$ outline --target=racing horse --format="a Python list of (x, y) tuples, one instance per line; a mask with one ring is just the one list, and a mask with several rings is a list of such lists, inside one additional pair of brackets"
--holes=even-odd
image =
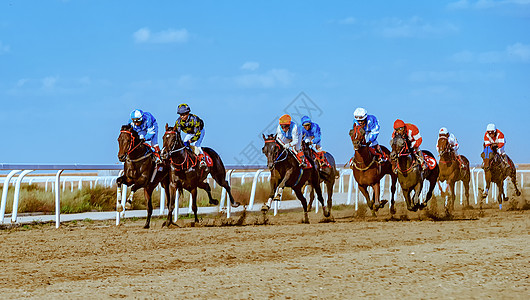
[[(332, 198), (335, 181), (339, 176), (339, 172), (336, 168), (336, 164), (333, 155), (326, 151), (323, 151), (323, 153), (319, 154), (314, 150), (309, 147), (308, 151), (310, 152), (314, 161), (319, 165), (319, 169), (320, 183), (324, 182), (326, 187), (327, 197), (327, 204), (330, 209), (332, 206)], [(311, 188), (309, 198), (308, 207), (308, 211), (311, 211), (313, 200), (314, 202), (315, 194), (314, 189), (312, 189), (310, 185), (307, 186)], [(317, 161), (315, 157), (320, 155), (323, 161), (324, 159), (327, 163), (323, 162), (323, 163)], [(304, 147), (307, 144), (303, 143)]]
[(267, 203), (264, 203), (261, 210), (265, 213), (270, 209), (273, 200), (280, 202), (284, 187), (290, 187), (294, 191), (296, 196), (301, 202), (304, 213), (303, 223), (309, 223), (307, 201), (302, 192), (303, 187), (308, 183), (315, 192), (319, 201), (323, 208), (323, 213), (325, 217), (329, 217), (331, 210), (331, 203), (325, 209), (324, 201), (320, 185), (320, 179), (319, 172), (315, 164), (312, 160), (310, 154), (307, 150), (307, 145), (303, 145), (304, 155), (311, 165), (307, 168), (303, 168), (299, 166), (299, 162), (294, 153), (290, 150), (285, 148), (282, 142), (276, 136), (271, 134), (266, 137), (263, 133), (264, 145), (262, 151), (267, 158), (267, 165), (271, 172), (270, 185), (271, 189)]
[[(165, 190), (166, 198), (169, 199), (169, 183), (168, 168), (160, 164), (157, 166), (154, 153), (149, 145), (143, 142), (143, 141), (129, 123), (121, 127), (120, 134), (118, 138), (119, 151), (118, 152), (118, 158), (120, 162), (124, 162), (124, 168), (123, 175), (117, 178), (116, 182), (118, 187), (117, 197), (119, 202), (122, 192), (121, 187), (123, 183), (131, 187), (131, 192), (126, 202), (125, 208), (129, 209), (132, 204), (133, 195), (138, 189), (143, 188), (147, 206), (147, 219), (144, 228), (149, 228), (153, 209), (152, 200), (152, 193), (156, 186), (160, 183)], [(117, 208), (120, 213), (123, 209), (120, 203)]]
[(516, 179), (516, 169), (512, 160), (508, 156), (507, 159), (510, 164), (506, 164), (501, 156), (497, 151), (497, 147), (493, 146), (489, 146), (484, 148), (484, 150), (481, 155), (483, 162), (483, 166), (486, 182), (486, 186), (482, 196), (483, 199), (488, 196), (491, 182), (495, 183), (498, 188), (498, 197), (499, 209), (502, 209), (502, 201), (508, 201), (508, 197), (505, 196), (503, 183), (505, 178), (510, 177), (516, 191), (516, 195), (520, 196), (521, 193), (517, 186)]
[(194, 154), (190, 147), (185, 145), (182, 140), (180, 131), (176, 131), (174, 127), (169, 127), (166, 122), (166, 131), (163, 137), (163, 155), (164, 159), (169, 161), (169, 172), (171, 196), (168, 202), (168, 219), (164, 222), (163, 226), (168, 226), (174, 223), (172, 219), (173, 211), (175, 207), (175, 193), (178, 188), (181, 196), (184, 188), (192, 194), (192, 209), (194, 213), (195, 222), (199, 222), (197, 214), (197, 188), (201, 188), (207, 192), (210, 204), (217, 206), (220, 202), (212, 197), (210, 185), (205, 181), (209, 173), (212, 177), (221, 187), (223, 187), (229, 196), (232, 207), (237, 207), (241, 204), (235, 201), (232, 195), (230, 186), (226, 179), (226, 171), (223, 163), (220, 157), (213, 149), (206, 147), (201, 147), (206, 156), (207, 168), (200, 167), (198, 156)]
[[(398, 133), (395, 134), (391, 141), (391, 145), (392, 149), (391, 158), (395, 172), (398, 174), (398, 180), (402, 189), (408, 211), (416, 211), (425, 208), (427, 202), (431, 199), (438, 177), (440, 169), (431, 152), (424, 150), (421, 151), (427, 154), (432, 159), (434, 167), (423, 170), (420, 163), (414, 158), (409, 141), (405, 137)], [(430, 183), (426, 198), (424, 203), (420, 203), (420, 196), (423, 186), (423, 182), (426, 178)], [(411, 191), (414, 190), (414, 194), (411, 199)]]
[[(351, 161), (350, 167), (352, 168), (354, 177), (358, 184), (360, 191), (364, 196), (368, 205), (371, 210), (373, 215), (389, 201), (380, 199), (380, 180), (388, 173), (391, 177), (391, 199), (390, 210), (391, 214), (396, 214), (395, 203), (395, 195), (397, 178), (398, 176), (392, 172), (392, 165), (388, 160), (380, 164), (377, 161), (377, 155), (370, 149), (365, 140), (365, 129), (355, 124), (353, 128), (349, 132), (353, 145), (355, 151), (354, 156)], [(385, 146), (380, 146), (387, 157), (390, 157), (390, 152)], [(367, 189), (369, 185), (373, 190), (373, 196), (371, 198)]]
[[(442, 182), (446, 181), (448, 185), (449, 196), (448, 207), (450, 211), (454, 210), (455, 192), (455, 186), (457, 181), (462, 181), (465, 193), (464, 209), (469, 208), (469, 187), (471, 175), (470, 174), (469, 160), (465, 156), (461, 155), (460, 156), (462, 163), (457, 159), (455, 152), (450, 145), (447, 137), (441, 136), (437, 142), (437, 146), (440, 159), (439, 160), (439, 167), (440, 171), (438, 181)], [(465, 165), (461, 168), (461, 164)]]

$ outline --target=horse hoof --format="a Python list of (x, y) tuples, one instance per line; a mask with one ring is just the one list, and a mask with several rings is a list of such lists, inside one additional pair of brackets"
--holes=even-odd
[(263, 212), (267, 212), (270, 208), (268, 205), (264, 204), (263, 206), (262, 204), (261, 211)]
[(385, 203), (388, 203), (388, 200), (381, 200), (379, 206), (379, 208), (385, 208), (383, 207), (387, 204)]
[(123, 207), (121, 204), (117, 206), (117, 212), (121, 212), (119, 213), (123, 212)]
[(131, 203), (129, 202), (128, 201), (125, 205), (125, 209), (128, 210), (130, 210), (132, 207)]
[(146, 225), (148, 224), (144, 225), (143, 229), (144, 228), (145, 229), (149, 229), (150, 227), (150, 225)]
[(516, 193), (516, 196), (520, 196), (521, 194), (520, 190), (519, 192), (518, 190)]
[(211, 199), (209, 203), (213, 205), (218, 205), (219, 203), (219, 201), (215, 199)]
[(235, 208), (239, 207), (241, 204), (238, 202), (234, 202), (236, 203), (232, 204), (232, 207)]
[(394, 206), (391, 206), (390, 211), (390, 212), (392, 215), (396, 214), (396, 210)]

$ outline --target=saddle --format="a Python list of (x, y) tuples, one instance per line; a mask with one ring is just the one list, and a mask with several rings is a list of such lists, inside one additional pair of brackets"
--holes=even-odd
[(300, 163), (302, 162), (302, 159), (305, 159), (305, 167), (302, 169), (311, 169), (313, 167), (311, 163), (308, 159), (304, 154), (303, 152), (299, 152), (299, 153), (295, 155), (295, 156)]
[(318, 162), (321, 169), (327, 168), (331, 168), (331, 166), (329, 162), (327, 160), (325, 156), (326, 151), (320, 151), (318, 152), (313, 149), (311, 149), (311, 154), (313, 159), (317, 162)]

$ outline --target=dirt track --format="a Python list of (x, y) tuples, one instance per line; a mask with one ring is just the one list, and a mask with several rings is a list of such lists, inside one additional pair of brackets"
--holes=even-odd
[[(490, 209), (477, 221), (478, 211), (474, 210), (461, 217), (468, 220), (435, 222), (414, 220), (418, 213), (408, 213), (412, 221), (384, 221), (388, 216), (383, 214), (377, 218), (353, 218), (353, 209), (348, 207), (334, 212), (336, 223), (318, 223), (322, 215), (310, 214), (311, 224), (299, 224), (302, 212), (291, 212), (269, 217), (270, 225), (209, 227), (161, 228), (162, 220), (156, 218), (151, 229), (142, 230), (143, 220), (129, 221), (117, 228), (110, 222), (82, 222), (66, 224), (57, 230), (51, 225), (33, 226), (29, 229), (19, 228), (1, 231), (0, 261), (2, 266), (0, 293), (3, 298), (88, 298), (169, 298), (186, 297), (248, 299), (280, 298), (287, 299), (369, 297), (374, 298), (481, 298), (485, 296), (496, 298), (527, 298), (530, 293), (530, 211), (507, 212)], [(260, 216), (252, 214), (245, 219), (249, 223), (260, 222)], [(202, 224), (211, 224), (223, 221), (210, 219)], [(188, 225), (190, 220), (178, 221)]]

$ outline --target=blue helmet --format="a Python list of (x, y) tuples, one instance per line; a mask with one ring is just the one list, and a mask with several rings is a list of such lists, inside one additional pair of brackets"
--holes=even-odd
[(307, 124), (311, 124), (311, 119), (307, 116), (303, 116), (301, 119), (301, 124), (303, 125)]
[(185, 114), (190, 113), (191, 109), (190, 108), (187, 104), (183, 103), (184, 104), (180, 104), (177, 109), (177, 114), (182, 115), (180, 114)]
[(130, 117), (133, 122), (141, 122), (142, 120), (143, 115), (143, 111), (138, 109), (132, 111)]

